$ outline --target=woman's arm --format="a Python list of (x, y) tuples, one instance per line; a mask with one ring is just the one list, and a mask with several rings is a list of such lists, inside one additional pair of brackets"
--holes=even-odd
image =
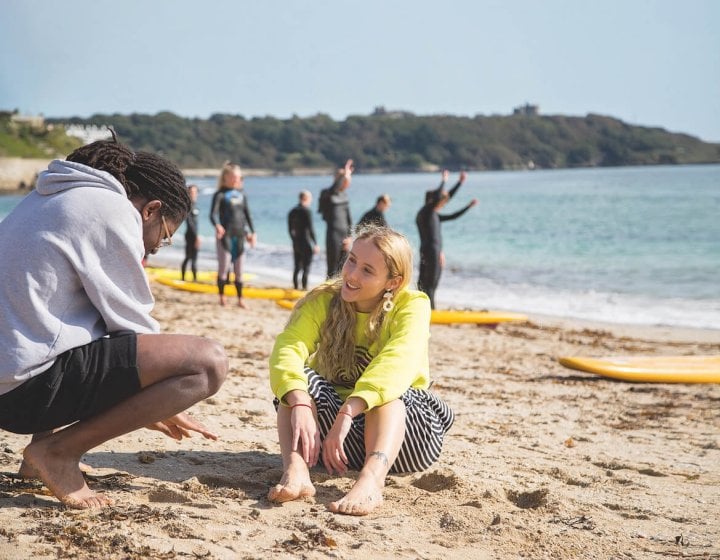
[(316, 349), (322, 324), (327, 314), (327, 298), (321, 295), (304, 302), (294, 313), (284, 331), (276, 337), (269, 361), (270, 371), (270, 383), (273, 394), (284, 404), (288, 404), (287, 397), (291, 391), (299, 390), (307, 393), (308, 385), (304, 370), (308, 358)]

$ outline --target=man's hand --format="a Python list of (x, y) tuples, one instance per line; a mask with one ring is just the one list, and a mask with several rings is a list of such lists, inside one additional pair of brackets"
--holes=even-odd
[(209, 431), (203, 424), (195, 420), (191, 415), (183, 412), (169, 418), (144, 426), (148, 429), (159, 431), (170, 437), (179, 441), (186, 437), (191, 437), (191, 431), (199, 433), (207, 439), (217, 440), (218, 436), (214, 433)]

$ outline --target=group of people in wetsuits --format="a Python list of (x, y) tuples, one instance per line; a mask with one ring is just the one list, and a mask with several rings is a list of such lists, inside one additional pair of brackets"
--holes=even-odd
[[(242, 276), (244, 248), (246, 240), (253, 248), (257, 239), (243, 186), (241, 167), (227, 162), (222, 168), (217, 190), (212, 199), (210, 218), (216, 232), (216, 246), (218, 258), (218, 287), (221, 306), (226, 304), (225, 286), (230, 283), (230, 272), (235, 273), (233, 278), (240, 307), (245, 307), (242, 296)], [(457, 192), (468, 176), (465, 171), (461, 172), (455, 185), (449, 190), (444, 189), (450, 173), (444, 169), (439, 187), (426, 191), (424, 204), (417, 214), (416, 221), (420, 239), (420, 254), (418, 288), (429, 296), (432, 308), (435, 308), (435, 294), (445, 262), (442, 240), (441, 222), (457, 219), (478, 203), (475, 198), (459, 210), (448, 215), (439, 212)], [(353, 229), (348, 192), (354, 168), (352, 159), (348, 159), (343, 167), (337, 170), (332, 184), (320, 192), (318, 211), (327, 225), (325, 242), (328, 279), (335, 276), (340, 270), (347, 254)], [(289, 211), (287, 218), (288, 230), (293, 246), (294, 265), (292, 278), (294, 289), (307, 290), (309, 273), (314, 255), (320, 252), (315, 232), (311, 207), (313, 199), (311, 191), (304, 190), (299, 193), (298, 204)], [(197, 186), (191, 185), (187, 188), (194, 206), (187, 219), (186, 239), (186, 256), (181, 267), (183, 281), (190, 263), (193, 280), (197, 279), (197, 256), (199, 245), (196, 202)], [(385, 212), (392, 206), (389, 194), (382, 194), (377, 198), (375, 206), (366, 212), (358, 222), (357, 227), (369, 224), (387, 226)]]
[[(426, 192), (425, 203), (416, 216), (416, 222), (420, 238), (420, 266), (418, 288), (427, 294), (430, 299), (432, 308), (435, 308), (435, 294), (445, 262), (442, 244), (441, 222), (457, 219), (478, 203), (474, 198), (458, 212), (442, 215), (440, 211), (457, 192), (468, 176), (465, 171), (461, 172), (457, 182), (449, 191), (444, 189), (450, 173), (443, 169), (441, 183), (437, 188)], [(332, 186), (321, 191), (318, 211), (327, 225), (326, 238), (327, 278), (333, 277), (342, 267), (351, 239), (352, 223), (347, 192), (353, 171), (353, 162), (349, 158), (343, 168), (337, 169)], [(310, 207), (313, 195), (304, 190), (300, 195), (300, 202), (288, 213), (288, 229), (293, 242), (294, 260), (293, 281), (295, 288), (307, 289), (307, 279), (313, 254), (319, 252)], [(364, 214), (358, 223), (358, 227), (368, 224), (388, 226), (384, 214), (391, 204), (390, 195), (382, 194), (377, 198), (375, 206)]]

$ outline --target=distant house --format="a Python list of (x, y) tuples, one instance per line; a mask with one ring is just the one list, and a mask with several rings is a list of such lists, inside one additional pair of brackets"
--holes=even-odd
[(539, 115), (539, 105), (532, 105), (527, 103), (518, 107), (514, 108), (513, 115), (526, 116), (535, 116)]
[(13, 112), (10, 117), (11, 124), (12, 123), (23, 126), (28, 126), (34, 129), (43, 129), (45, 126), (45, 121), (43, 115), (21, 115), (17, 112)]
[(384, 106), (376, 106), (373, 111), (372, 116), (377, 116), (386, 117), (394, 119), (408, 118), (415, 116), (412, 112), (396, 110), (392, 110), (388, 111)]
[(73, 124), (66, 124), (65, 129), (66, 135), (75, 137), (80, 139), (85, 145), (99, 140), (104, 140), (112, 138), (112, 135), (106, 126)]

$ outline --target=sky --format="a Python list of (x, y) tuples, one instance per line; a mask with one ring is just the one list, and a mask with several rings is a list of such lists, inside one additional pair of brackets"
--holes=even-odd
[(325, 113), (340, 121), (350, 115), (368, 115), (378, 106), (422, 115), (449, 114), (466, 116), (511, 114), (514, 107), (527, 103), (539, 105), (541, 114), (579, 116), (593, 113), (616, 117), (630, 124), (659, 127), (720, 143), (720, 1), (716, 0), (231, 0), (0, 0), (0, 109), (62, 117), (171, 111), (181, 116), (206, 118), (215, 113), (284, 118)]

